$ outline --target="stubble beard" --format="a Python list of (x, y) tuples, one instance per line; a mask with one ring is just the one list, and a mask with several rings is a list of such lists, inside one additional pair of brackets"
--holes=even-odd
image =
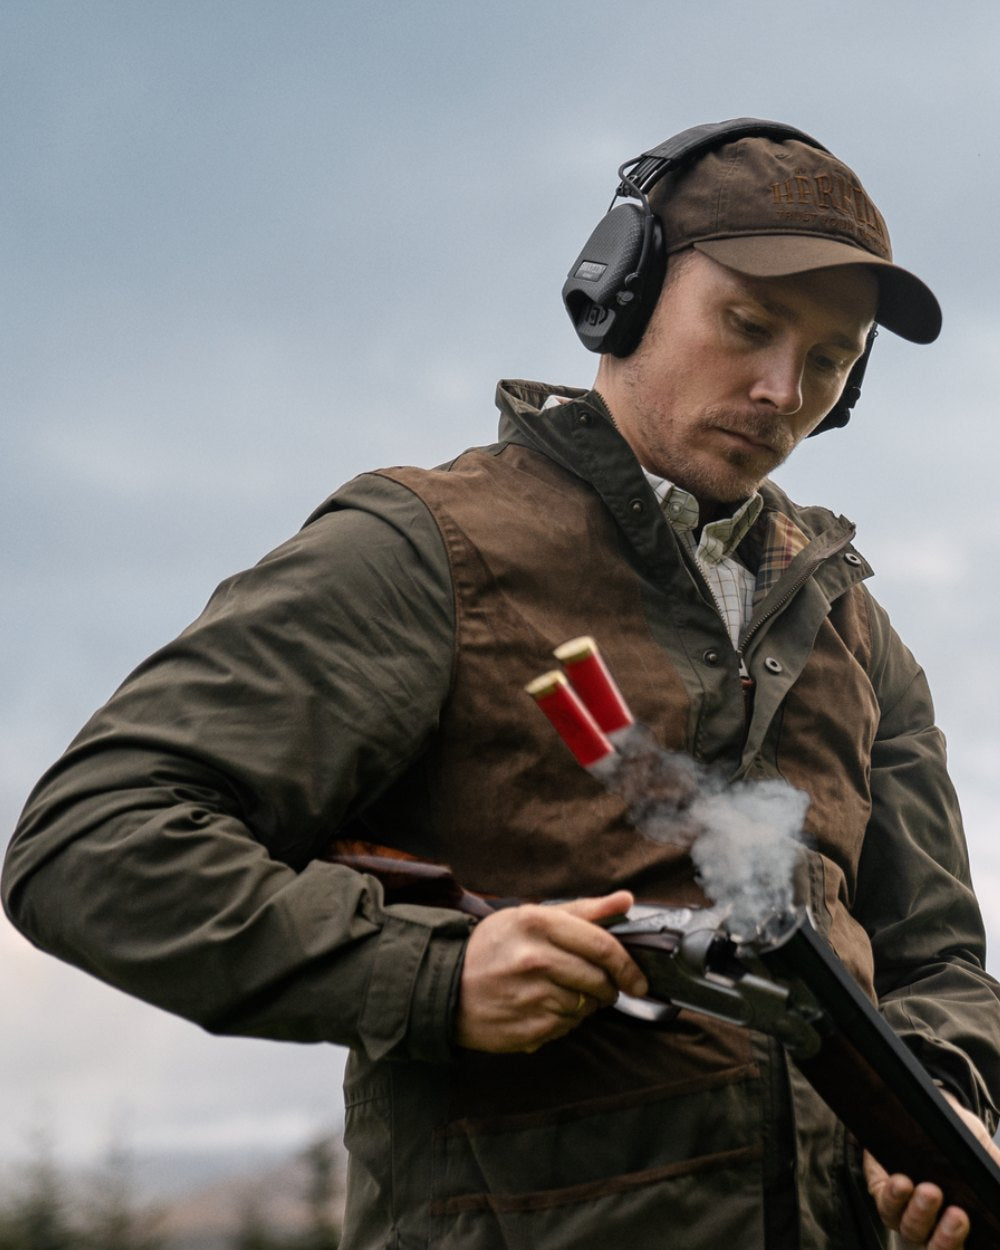
[[(767, 414), (749, 413), (719, 406), (705, 411), (698, 419), (683, 423), (679, 437), (676, 422), (652, 413), (647, 428), (674, 431), (674, 437), (660, 440), (659, 468), (648, 466), (704, 503), (735, 504), (751, 496), (765, 478), (787, 458), (795, 444), (784, 422)], [(721, 430), (741, 434), (771, 449), (726, 445)]]

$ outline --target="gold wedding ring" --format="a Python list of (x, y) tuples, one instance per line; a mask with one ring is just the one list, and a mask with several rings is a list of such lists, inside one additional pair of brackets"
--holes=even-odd
[(578, 1000), (572, 1014), (577, 1015), (581, 1013), (586, 1005), (587, 1001), (587, 996), (582, 992), (578, 992)]

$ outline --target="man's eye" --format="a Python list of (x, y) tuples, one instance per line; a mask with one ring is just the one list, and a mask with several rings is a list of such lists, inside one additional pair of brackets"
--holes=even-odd
[(843, 371), (844, 367), (843, 361), (830, 355), (820, 353), (813, 356), (813, 361), (814, 367), (821, 373), (835, 374)]
[(738, 330), (748, 338), (760, 339), (766, 337), (767, 333), (767, 328), (759, 323), (738, 314), (733, 314), (733, 320)]

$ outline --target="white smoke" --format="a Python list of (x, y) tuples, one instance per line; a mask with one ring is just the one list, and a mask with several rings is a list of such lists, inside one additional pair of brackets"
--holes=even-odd
[(769, 918), (787, 912), (793, 904), (792, 881), (803, 821), (810, 801), (807, 795), (779, 779), (737, 783), (717, 793), (696, 799), (691, 813), (703, 829), (689, 848), (698, 879), (706, 894), (718, 905), (729, 908), (728, 926), (735, 935), (749, 936)]
[(750, 936), (770, 918), (788, 911), (793, 903), (793, 878), (809, 796), (780, 779), (726, 783), (722, 777), (683, 754), (662, 749), (647, 729), (633, 725), (618, 744), (619, 757), (607, 786), (624, 797), (631, 821), (640, 832), (655, 841), (688, 849), (700, 884), (714, 904), (728, 910), (728, 926), (734, 935)]

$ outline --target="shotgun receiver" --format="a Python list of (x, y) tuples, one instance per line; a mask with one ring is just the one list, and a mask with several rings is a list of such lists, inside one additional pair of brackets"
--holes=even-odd
[[(618, 1009), (649, 1024), (665, 1028), (682, 1008), (763, 1032), (778, 1039), (807, 1080), (851, 1133), (888, 1171), (939, 1184), (947, 1204), (962, 1206), (971, 1220), (968, 1250), (996, 1250), (1000, 1245), (1000, 1169), (949, 1105), (924, 1068), (870, 1002), (802, 908), (771, 919), (752, 940), (735, 939), (727, 930), (723, 911), (639, 905), (607, 926), (643, 970), (650, 987), (647, 1000), (620, 997)], [(379, 878), (388, 903), (405, 901), (455, 908), (481, 919), (498, 908), (521, 900), (491, 900), (463, 889), (446, 866), (375, 854), (336, 853), (332, 848), (325, 858)]]

